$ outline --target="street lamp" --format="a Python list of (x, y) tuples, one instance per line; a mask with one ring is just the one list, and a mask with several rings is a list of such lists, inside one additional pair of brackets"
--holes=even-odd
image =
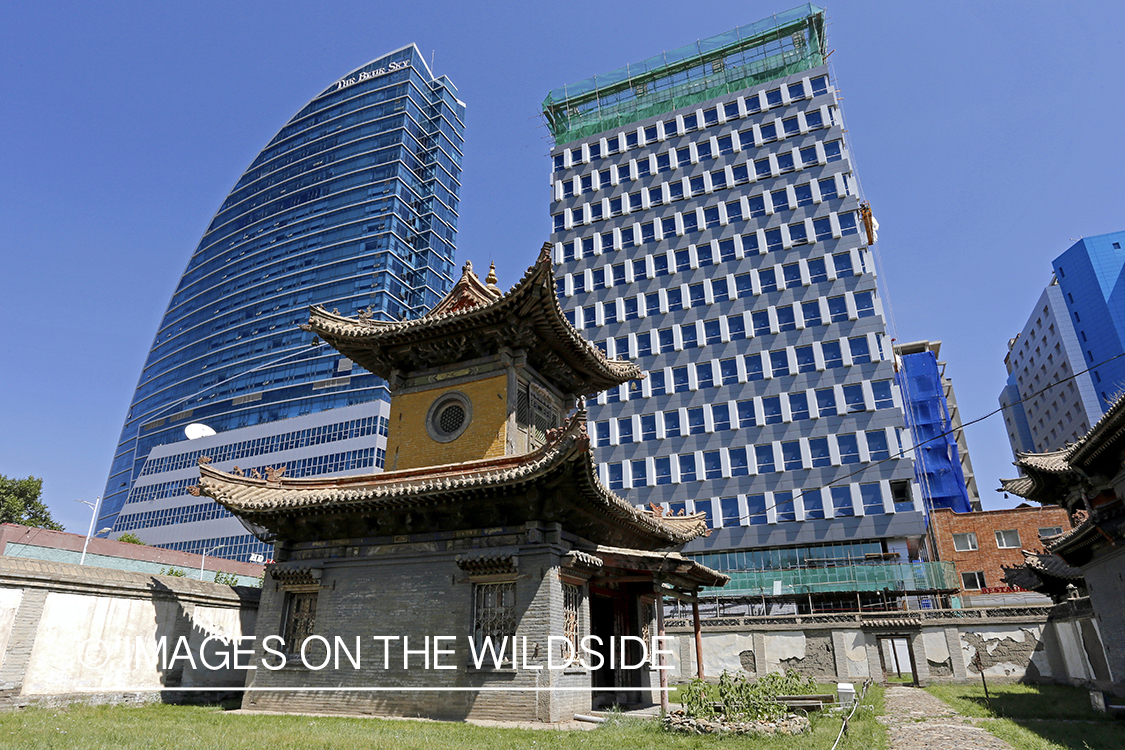
[(219, 545), (208, 550), (205, 550), (202, 554), (200, 570), (199, 576), (199, 580), (203, 580), (205, 558), (208, 553), (212, 553), (216, 551), (225, 547), (227, 545)]
[(99, 496), (93, 503), (80, 499), (75, 501), (86, 505), (91, 508), (92, 512), (91, 520), (84, 544), (82, 553), (79, 564), (83, 565), (86, 554), (87, 546), (92, 535), (100, 506), (101, 499)]

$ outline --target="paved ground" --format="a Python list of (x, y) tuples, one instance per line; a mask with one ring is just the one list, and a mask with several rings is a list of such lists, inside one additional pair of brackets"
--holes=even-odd
[(1013, 750), (1011, 746), (970, 721), (941, 700), (919, 688), (893, 686), (887, 688), (885, 695), (885, 714), (878, 719), (888, 726), (891, 750), (930, 750), (935, 747), (944, 750)]

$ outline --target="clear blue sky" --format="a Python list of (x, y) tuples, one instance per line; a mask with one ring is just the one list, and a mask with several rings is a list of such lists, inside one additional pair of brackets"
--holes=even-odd
[[(537, 110), (548, 90), (787, 9), (796, 2), (603, 2), (557, 3), (444, 2), (8, 3), (0, 30), (0, 270), (0, 311), (8, 328), (0, 352), (0, 474), (41, 476), (50, 510), (73, 531), (85, 532), (90, 511), (73, 501), (100, 495), (128, 403), (160, 317), (189, 256), (218, 205), (259, 150), (304, 103), (349, 70), (413, 41), (455, 82), (468, 106), (458, 260), (497, 261), (502, 286), (513, 284), (548, 236), (548, 137)], [(1050, 260), (1079, 237), (1123, 229), (1125, 3), (829, 2), (828, 37), (858, 173), (880, 225), (881, 282), (893, 307), (892, 334), (901, 341), (938, 338), (966, 420), (993, 410), (1005, 377), (1006, 341), (1020, 330), (1050, 274)], [(1011, 506), (992, 490), (1014, 471), (1001, 419), (996, 416), (967, 432), (985, 508)]]

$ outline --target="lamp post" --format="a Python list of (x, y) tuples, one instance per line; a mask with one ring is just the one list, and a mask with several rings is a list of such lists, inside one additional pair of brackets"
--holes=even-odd
[(92, 515), (88, 531), (85, 540), (82, 553), (79, 564), (83, 566), (87, 548), (90, 539), (93, 534), (95, 524), (100, 506), (101, 498), (99, 497), (93, 502), (86, 501), (80, 499), (76, 501), (86, 505), (92, 509)]
[(202, 554), (200, 570), (199, 576), (199, 580), (203, 580), (205, 558), (208, 553), (212, 553), (216, 551), (225, 547), (227, 545), (219, 545), (208, 550), (205, 550)]

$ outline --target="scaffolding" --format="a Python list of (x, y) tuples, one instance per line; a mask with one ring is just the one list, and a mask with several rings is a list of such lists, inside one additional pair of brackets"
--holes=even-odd
[(753, 86), (820, 66), (826, 59), (825, 10), (816, 6), (807, 4), (763, 20), (666, 52), (644, 61), (553, 90), (542, 103), (542, 111), (556, 144), (565, 143)]

